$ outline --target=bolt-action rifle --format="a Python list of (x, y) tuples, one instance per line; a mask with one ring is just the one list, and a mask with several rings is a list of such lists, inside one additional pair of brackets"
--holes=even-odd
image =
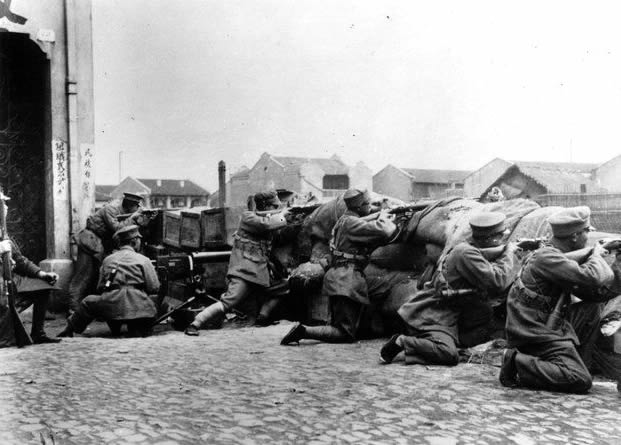
[[(3, 317), (6, 320), (2, 324), (9, 327), (8, 329), (13, 329), (15, 343), (19, 348), (33, 343), (31, 338), (28, 334), (19, 316), (16, 306), (16, 287), (13, 281), (12, 274), (12, 264), (11, 251), (2, 254), (2, 274), (0, 298), (0, 311), (4, 312)], [(7, 208), (5, 203), (9, 198), (5, 196), (0, 186), (0, 240), (4, 241), (9, 239), (6, 221), (6, 212)]]

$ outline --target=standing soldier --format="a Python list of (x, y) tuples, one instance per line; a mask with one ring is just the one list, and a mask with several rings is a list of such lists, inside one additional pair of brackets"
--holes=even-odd
[(406, 364), (433, 364), (453, 366), (458, 364), (458, 321), (469, 302), (488, 301), (507, 289), (515, 277), (514, 268), (514, 258), (515, 244), (508, 243), (497, 258), (490, 262), (484, 255), (482, 249), (500, 247), (505, 230), (505, 215), (499, 212), (488, 212), (474, 215), (469, 221), (472, 231), (472, 238), (455, 246), (441, 258), (430, 288), (418, 292), (399, 309), (398, 313), (405, 322), (408, 335), (395, 335), (380, 349), (380, 362), (389, 364), (400, 352), (404, 350)]
[(362, 315), (370, 303), (367, 286), (363, 271), (368, 263), (370, 253), (379, 245), (387, 243), (397, 232), (397, 227), (386, 212), (379, 212), (370, 216), (370, 198), (368, 193), (351, 188), (343, 196), (348, 210), (339, 218), (333, 229), (330, 247), (332, 263), (324, 277), (322, 294), (329, 297), (331, 313), (331, 325), (314, 327), (296, 324), (280, 343), (286, 345), (305, 339), (310, 339), (333, 343), (351, 342), (356, 340)]
[[(124, 192), (122, 201), (116, 200), (109, 203), (88, 217), (85, 228), (76, 235), (76, 240), (78, 249), (77, 260), (75, 264), (75, 270), (70, 283), (69, 290), (71, 301), (71, 309), (75, 310), (83, 298), (94, 291), (99, 267), (105, 255), (111, 252), (113, 248), (113, 234), (121, 228), (136, 223), (139, 219), (139, 210), (142, 196)], [(121, 221), (117, 218), (122, 214), (131, 214), (131, 216)]]
[[(200, 328), (210, 322), (218, 319), (239, 306), (252, 292), (265, 292), (270, 294), (269, 287), (271, 283), (269, 257), (272, 246), (273, 232), (286, 226), (286, 211), (277, 211), (282, 206), (278, 196), (274, 191), (256, 193), (253, 198), (257, 211), (249, 210), (243, 212), (238, 228), (233, 236), (234, 240), (227, 275), (227, 290), (221, 297), (221, 301), (212, 304), (199, 313), (185, 331), (185, 335), (198, 336)], [(260, 320), (270, 316), (262, 310), (257, 319), (257, 324), (269, 324)]]
[(146, 335), (150, 332), (150, 326), (157, 313), (157, 309), (152, 295), (157, 294), (160, 284), (154, 267), (148, 258), (138, 253), (141, 245), (141, 236), (137, 225), (130, 225), (118, 230), (114, 235), (119, 241), (120, 249), (105, 258), (101, 268), (98, 289), (103, 294), (99, 295), (89, 295), (82, 300), (78, 308), (67, 320), (67, 327), (57, 336), (62, 337), (72, 337), (74, 333), (82, 333), (91, 321), (97, 318), (109, 322), (128, 322), (128, 328), (136, 328), (139, 334)]
[[(505, 350), (499, 378), (502, 385), (510, 387), (521, 386), (530, 388), (575, 393), (587, 392), (592, 384), (592, 378), (587, 366), (594, 342), (598, 334), (600, 305), (592, 303), (608, 299), (615, 295), (601, 288), (613, 282), (613, 272), (601, 255), (604, 249), (599, 243), (586, 255), (574, 255), (586, 246), (590, 224), (590, 208), (583, 206), (562, 210), (549, 218), (553, 235), (550, 245), (537, 250), (527, 259), (518, 278), (510, 290), (507, 303), (506, 331), (510, 349)], [(584, 302), (570, 305), (572, 293)]]

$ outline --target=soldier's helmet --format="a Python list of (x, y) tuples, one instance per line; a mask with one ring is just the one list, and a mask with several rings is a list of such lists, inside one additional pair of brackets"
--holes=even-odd
[(143, 198), (142, 196), (136, 194), (124, 192), (123, 195), (123, 201), (127, 201), (133, 203), (139, 204), (142, 202)]
[(281, 201), (279, 200), (278, 195), (275, 191), (262, 191), (264, 192), (259, 192), (254, 195), (254, 199), (256, 206), (257, 210), (265, 210), (268, 205), (273, 205), (278, 207), (281, 205)]
[(114, 236), (120, 243), (127, 242), (135, 238), (142, 238), (142, 237), (139, 231), (139, 227), (136, 225), (130, 225), (120, 229), (115, 232)]
[(475, 238), (484, 238), (504, 233), (505, 231), (505, 224), (506, 216), (500, 212), (481, 212), (472, 216), (469, 221), (472, 231), (472, 236)]
[(366, 204), (370, 203), (370, 197), (368, 192), (355, 189), (348, 189), (343, 196), (344, 201), (348, 209), (350, 210), (359, 208)]
[(585, 206), (580, 206), (563, 209), (549, 217), (548, 221), (551, 226), (553, 235), (558, 238), (562, 238), (570, 236), (575, 233), (584, 230), (584, 229), (595, 230), (590, 223), (590, 218), (591, 212), (589, 207)]

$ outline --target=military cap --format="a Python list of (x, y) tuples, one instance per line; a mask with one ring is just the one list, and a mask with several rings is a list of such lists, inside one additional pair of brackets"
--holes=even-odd
[(123, 227), (115, 232), (114, 237), (118, 239), (121, 242), (130, 240), (136, 238), (142, 238), (137, 225), (130, 225)]
[(561, 210), (548, 218), (548, 221), (552, 228), (553, 235), (560, 238), (569, 236), (577, 232), (588, 228), (593, 230), (590, 224), (590, 216), (591, 212), (588, 206), (579, 206)]
[(469, 221), (472, 231), (473, 237), (478, 238), (485, 237), (504, 232), (505, 228), (504, 224), (506, 217), (502, 212), (481, 212), (472, 216)]
[(263, 208), (268, 205), (280, 206), (281, 202), (278, 197), (276, 191), (262, 191), (264, 192), (259, 192), (254, 195), (254, 199), (257, 206)]
[(131, 193), (124, 192), (123, 195), (123, 200), (139, 203), (143, 200), (143, 197), (139, 195)]
[(364, 192), (357, 189), (349, 189), (344, 193), (343, 198), (348, 209), (353, 209), (358, 208), (370, 202), (370, 197), (368, 192), (364, 191)]

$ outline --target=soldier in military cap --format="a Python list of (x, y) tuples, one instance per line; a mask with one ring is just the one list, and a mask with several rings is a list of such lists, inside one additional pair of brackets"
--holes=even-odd
[[(243, 212), (238, 228), (233, 237), (234, 241), (227, 273), (227, 289), (218, 302), (212, 304), (199, 313), (185, 331), (186, 335), (197, 336), (201, 327), (218, 320), (226, 313), (236, 308), (252, 293), (261, 293), (266, 296), (268, 302), (277, 297), (272, 291), (271, 265), (269, 260), (274, 232), (286, 226), (286, 210), (281, 210), (281, 203), (275, 191), (266, 191), (257, 193), (253, 196), (249, 206), (249, 210)], [(265, 304), (256, 321), (257, 326), (270, 324), (270, 314), (265, 311), (270, 304)]]
[(393, 361), (398, 354), (404, 351), (406, 364), (429, 364), (455, 366), (458, 362), (459, 320), (466, 307), (474, 302), (485, 301), (497, 296), (507, 289), (515, 277), (514, 268), (514, 258), (515, 244), (508, 243), (500, 255), (492, 261), (486, 259), (481, 249), (501, 246), (505, 230), (505, 215), (498, 212), (481, 212), (471, 217), (469, 222), (472, 232), (472, 238), (458, 244), (443, 255), (438, 261), (437, 269), (428, 285), (410, 298), (398, 311), (405, 324), (405, 335), (394, 335), (380, 350), (380, 362), (387, 364)]
[(331, 264), (324, 277), (322, 294), (328, 297), (331, 311), (331, 324), (327, 326), (305, 326), (297, 323), (281, 341), (283, 345), (298, 343), (302, 339), (310, 339), (333, 343), (351, 342), (357, 340), (361, 317), (370, 304), (367, 286), (363, 271), (368, 263), (370, 253), (380, 245), (388, 243), (397, 232), (397, 228), (392, 220), (392, 216), (385, 212), (378, 212), (370, 215), (370, 198), (368, 193), (355, 189), (350, 189), (343, 196), (348, 210), (339, 218), (333, 229), (330, 244)]
[(148, 335), (150, 331), (150, 326), (157, 313), (157, 309), (153, 297), (158, 292), (160, 284), (154, 267), (148, 258), (138, 253), (141, 245), (141, 237), (138, 226), (130, 225), (121, 228), (114, 234), (120, 245), (120, 249), (114, 252), (105, 258), (101, 267), (99, 280), (97, 288), (101, 295), (89, 295), (83, 299), (75, 312), (68, 318), (66, 328), (60, 333), (58, 337), (69, 337), (76, 333), (82, 333), (91, 321), (96, 318), (114, 322), (127, 323), (129, 330), (141, 335)]
[[(88, 217), (85, 228), (76, 234), (75, 238), (78, 250), (74, 273), (70, 282), (69, 291), (71, 302), (71, 309), (75, 310), (82, 298), (95, 290), (95, 286), (98, 280), (97, 272), (104, 257), (114, 249), (113, 234), (121, 228), (130, 225), (147, 222), (139, 210), (143, 197), (130, 193), (123, 193), (123, 199), (112, 201)], [(130, 214), (132, 215), (119, 222), (119, 215)]]
[[(593, 344), (598, 334), (600, 307), (598, 303), (619, 294), (606, 291), (613, 281), (614, 275), (612, 269), (602, 257), (604, 249), (598, 242), (592, 249), (585, 249), (590, 229), (590, 208), (582, 206), (562, 210), (549, 218), (553, 236), (549, 244), (534, 252), (524, 263), (520, 275), (511, 288), (507, 302), (506, 334), (510, 348), (505, 351), (499, 378), (502, 384), (509, 387), (520, 386), (531, 388), (576, 393), (588, 392), (593, 382), (588, 367)], [(583, 300), (580, 304), (571, 304), (571, 294)]]

